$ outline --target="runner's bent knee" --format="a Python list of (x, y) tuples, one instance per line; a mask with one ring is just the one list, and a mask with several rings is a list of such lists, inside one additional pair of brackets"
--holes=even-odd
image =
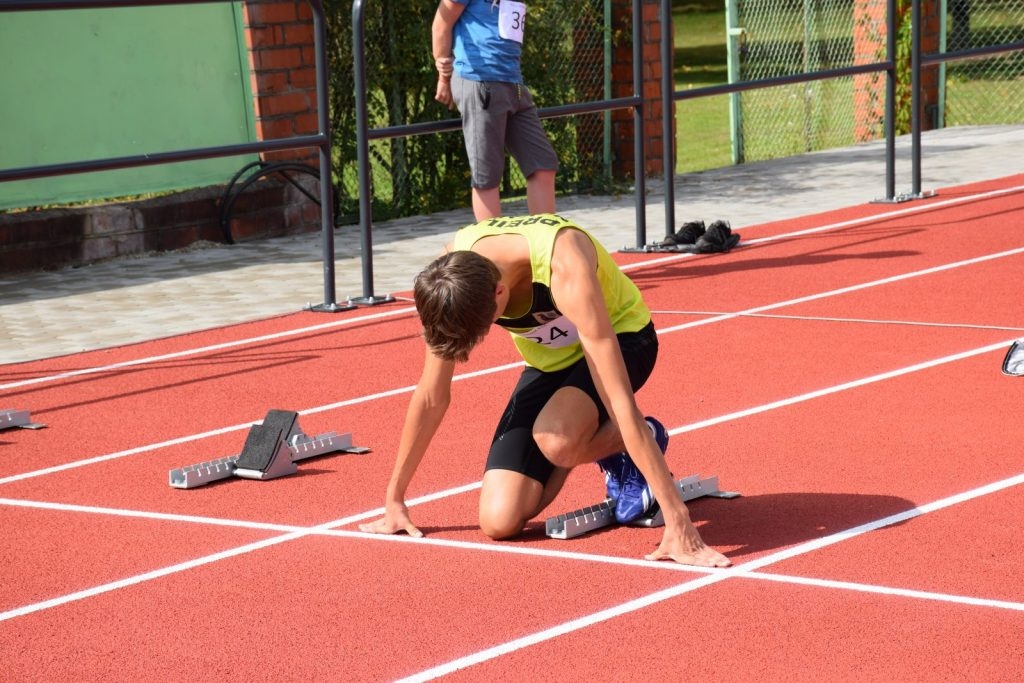
[(579, 442), (571, 438), (565, 433), (546, 431), (540, 432), (535, 429), (534, 438), (541, 452), (547, 460), (557, 467), (570, 468), (575, 465), (579, 449)]
[(481, 509), (479, 522), (481, 530), (485, 535), (494, 540), (502, 540), (516, 537), (521, 533), (525, 524), (526, 517), (512, 514), (508, 510), (488, 511)]

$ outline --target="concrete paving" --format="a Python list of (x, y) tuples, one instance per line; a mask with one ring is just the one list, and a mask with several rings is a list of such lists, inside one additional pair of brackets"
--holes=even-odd
[[(4, 375), (2, 365), (111, 347), (289, 313), (326, 302), (321, 234), (313, 233), (231, 245), (203, 243), (183, 251), (148, 254), (59, 271), (0, 275), (0, 379)], [(853, 147), (676, 176), (673, 183), (676, 226), (692, 218), (729, 220), (733, 229), (867, 203), (885, 196), (885, 151), (881, 141)], [(408, 297), (414, 275), (438, 252), (456, 229), (473, 221), (469, 209), (376, 223), (373, 227), (372, 282), (365, 282), (358, 227), (345, 225), (335, 231), (335, 302), (345, 303), (348, 298), (390, 295)], [(1024, 173), (1024, 126), (951, 127), (922, 135), (921, 189), (925, 191)], [(611, 250), (636, 246), (636, 204), (634, 194), (615, 196), (578, 196), (559, 198), (558, 211), (590, 230)], [(664, 183), (648, 180), (646, 200), (647, 243), (665, 235)], [(906, 135), (896, 142), (896, 195), (912, 191), (911, 139)], [(526, 213), (522, 201), (508, 204), (505, 214)]]

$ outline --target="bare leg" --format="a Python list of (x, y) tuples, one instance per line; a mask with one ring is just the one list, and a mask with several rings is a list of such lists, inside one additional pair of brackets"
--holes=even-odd
[(546, 485), (515, 471), (497, 469), (487, 471), (483, 478), (480, 500), (480, 527), (485, 534), (494, 539), (505, 539), (517, 536), (529, 520), (542, 512), (554, 499), (562, 487), (571, 469), (577, 465), (592, 462), (623, 449), (623, 443), (617, 426), (609, 420), (598, 428), (598, 411), (589, 396), (575, 387), (563, 387), (552, 396), (534, 423), (533, 436), (541, 450), (556, 467)]
[(537, 170), (527, 180), (527, 202), (529, 214), (550, 213), (555, 213), (556, 208), (555, 187), (555, 170)]
[(596, 407), (585, 393), (573, 387), (565, 387), (554, 394), (536, 420), (533, 431), (534, 438), (547, 458), (558, 467), (570, 469), (581, 464), (592, 463), (604, 457), (623, 450), (624, 446), (618, 427), (610, 420), (598, 427), (598, 416)]
[(520, 534), (528, 521), (540, 513), (555, 497), (562, 487), (569, 473), (568, 469), (556, 468), (546, 485), (518, 472), (496, 469), (487, 471), (484, 476), (481, 490), (479, 519), (481, 530), (488, 536), (496, 540), (512, 538)]
[(472, 200), (472, 205), (476, 221), (482, 221), (486, 219), (501, 216), (500, 191), (499, 187), (483, 189), (473, 187), (471, 192)]

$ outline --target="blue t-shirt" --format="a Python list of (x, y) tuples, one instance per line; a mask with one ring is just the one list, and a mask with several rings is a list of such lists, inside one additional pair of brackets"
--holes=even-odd
[(478, 81), (495, 81), (511, 83), (522, 83), (520, 67), (521, 43), (500, 37), (498, 23), (500, 0), (452, 0), (466, 7), (454, 27), (453, 36), (454, 69), (462, 78)]

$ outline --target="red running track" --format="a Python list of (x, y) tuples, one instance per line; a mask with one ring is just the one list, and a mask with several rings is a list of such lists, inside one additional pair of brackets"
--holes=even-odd
[[(378, 516), (406, 403), (423, 358), (416, 320), (407, 302), (331, 315), (303, 313), (132, 346), (0, 367), (0, 407), (26, 409), (48, 429), (0, 431), (0, 648), (4, 681), (93, 681), (690, 680), (1010, 681), (1024, 671), (1024, 456), (1024, 381), (999, 373), (1008, 344), (1022, 336), (1021, 275), (1024, 270), (1024, 175), (993, 182), (942, 190), (937, 197), (904, 204), (875, 204), (743, 229), (741, 247), (719, 256), (616, 255), (647, 296), (661, 335), (659, 366), (638, 399), (672, 430), (668, 459), (676, 475), (716, 475), (742, 498), (694, 500), (690, 511), (706, 540), (733, 559), (728, 570), (704, 570), (642, 560), (661, 537), (658, 529), (608, 528), (569, 541), (546, 538), (542, 518), (601, 500), (604, 486), (596, 466), (574, 471), (561, 498), (516, 541), (493, 543), (476, 529), (477, 488), (490, 431), (520, 368), (509, 341), (496, 332), (459, 374), (452, 409), (412, 486), (411, 513), (426, 538), (359, 534), (358, 523)], [(349, 432), (370, 454), (332, 454), (299, 462), (298, 474), (266, 482), (231, 479), (187, 491), (168, 486), (168, 470), (240, 452), (248, 428), (271, 408), (297, 411), (305, 433)]]

